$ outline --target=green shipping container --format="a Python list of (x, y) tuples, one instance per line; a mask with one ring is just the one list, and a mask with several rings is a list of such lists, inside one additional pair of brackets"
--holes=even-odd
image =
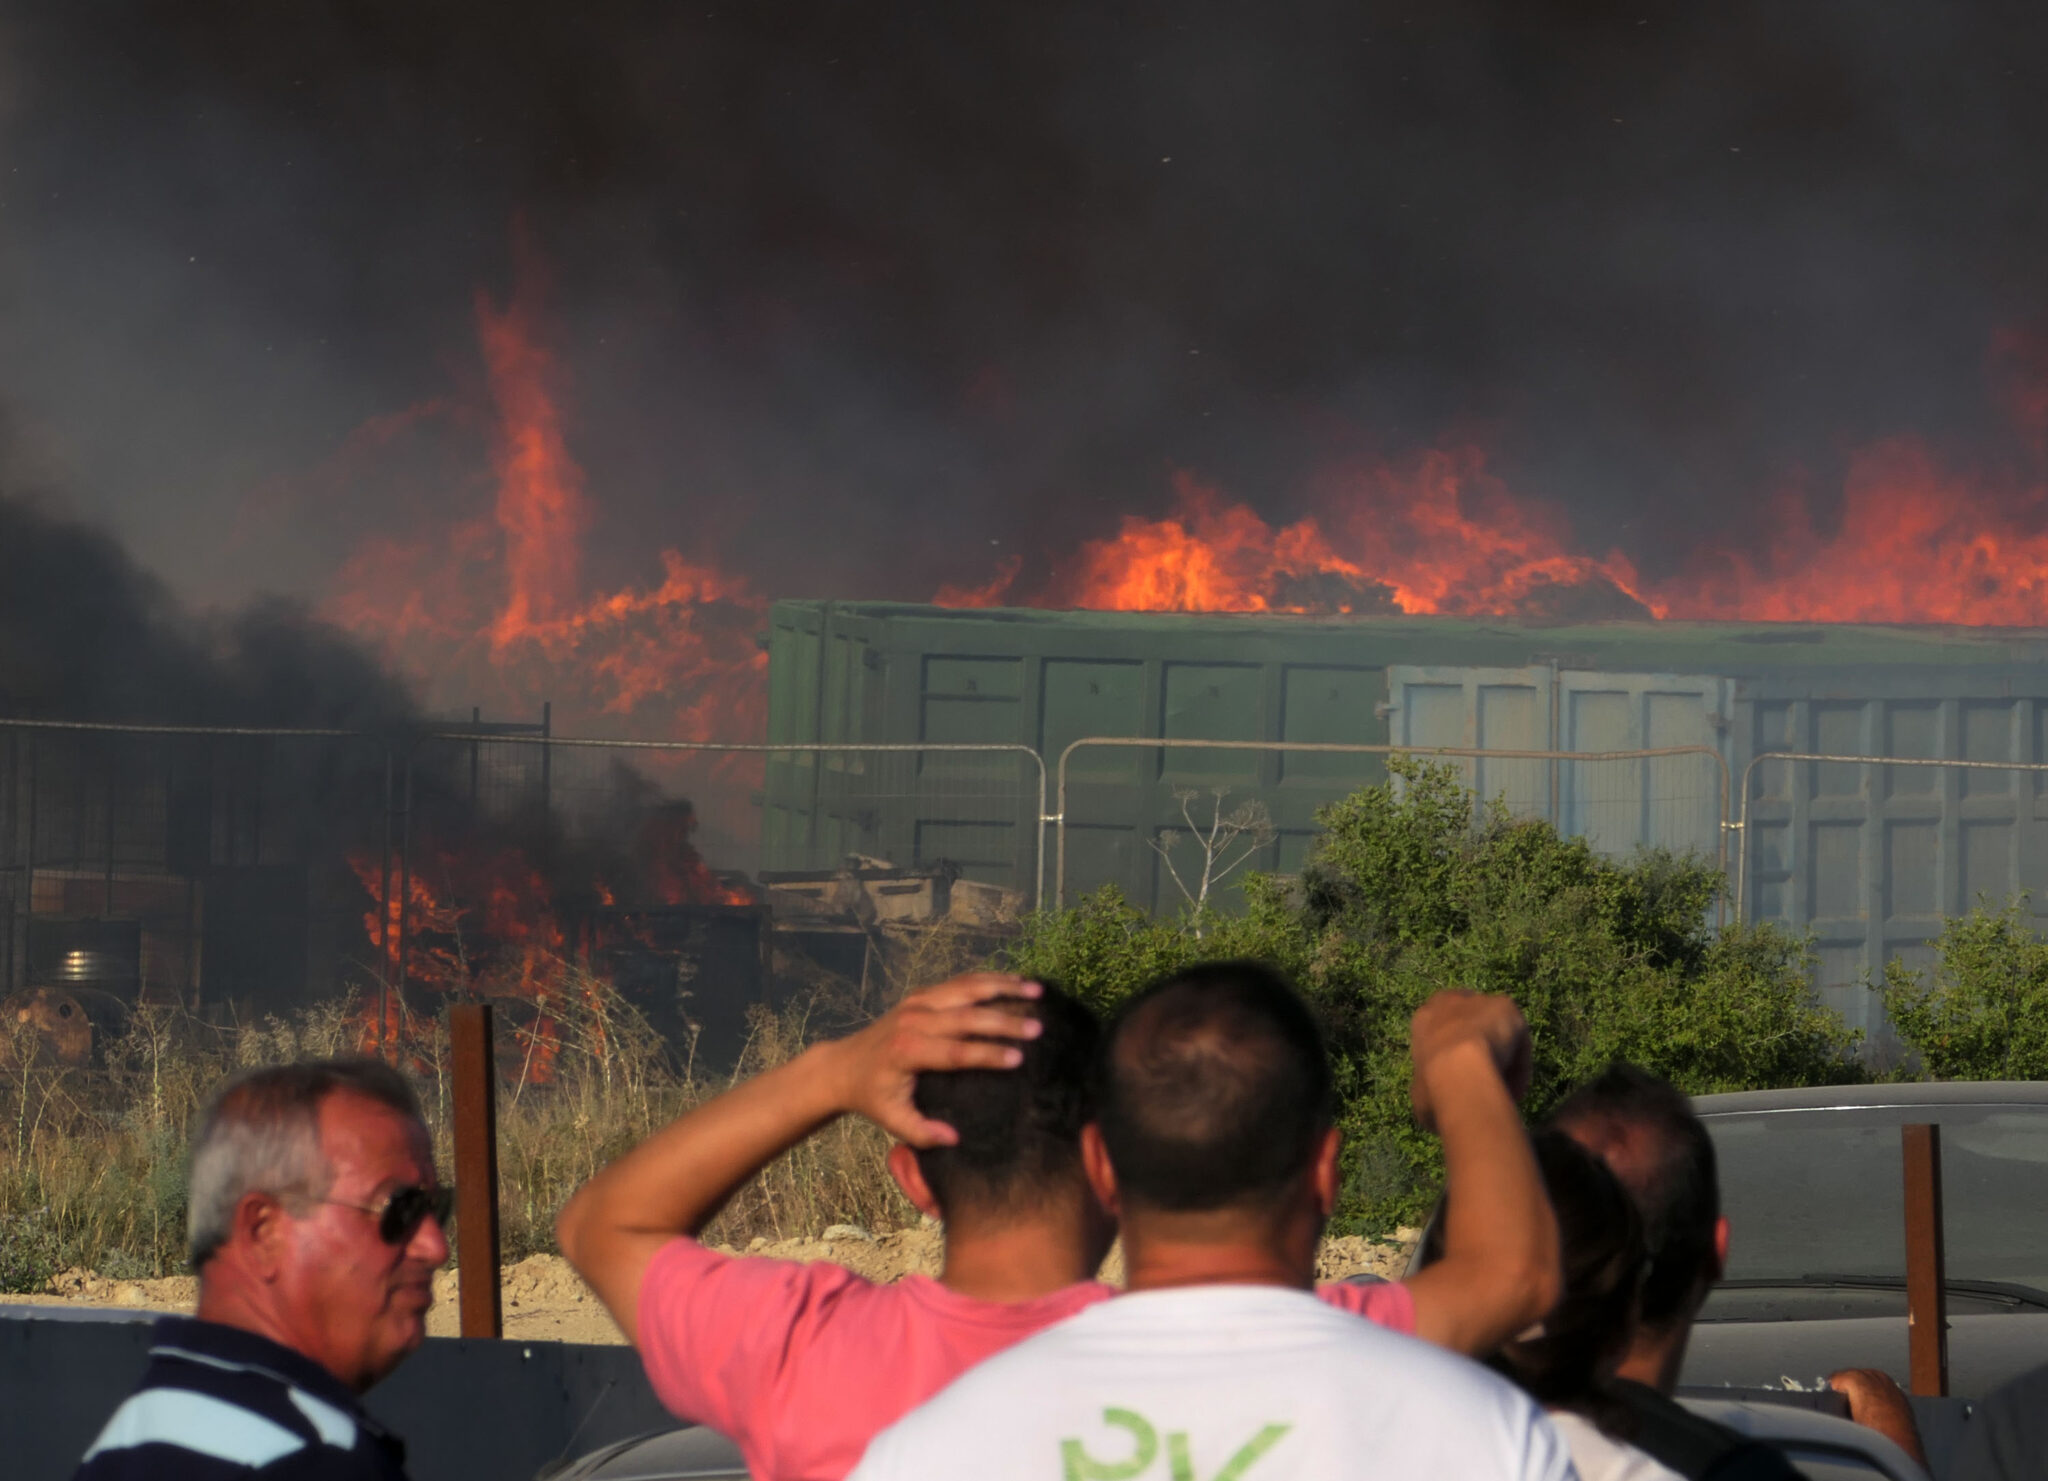
[[(2048, 762), (2048, 633), (2014, 630), (1629, 622), (1547, 626), (1468, 618), (1330, 618), (944, 609), (906, 605), (785, 600), (771, 612), (769, 741), (1026, 746), (1044, 758), (1051, 814), (1062, 753), (1082, 737), (1327, 742), (1583, 752), (1702, 746), (1716, 754), (1619, 763), (1488, 759), (1466, 764), (1474, 786), (1618, 854), (1649, 843), (1718, 854), (1742, 801), (1722, 802), (1722, 762), (1738, 785), (1752, 757), (1777, 751)], [(2048, 776), (2039, 773), (1763, 762), (1751, 782), (1743, 907), (1815, 935), (1821, 993), (1866, 1028), (1880, 1029), (1859, 979), (1894, 953), (1921, 960), (1944, 915), (2048, 880)], [(853, 852), (922, 867), (950, 861), (968, 875), (1034, 895), (1040, 874), (1037, 767), (1019, 754), (775, 757), (764, 794), (763, 867), (829, 869)], [(1288, 871), (1305, 855), (1318, 806), (1385, 775), (1379, 757), (1160, 747), (1079, 749), (1067, 760), (1065, 895), (1069, 901), (1107, 881), (1156, 910), (1176, 909), (1194, 857), (1183, 812), (1262, 802), (1275, 830), (1253, 865)], [(1043, 876), (1051, 900), (1056, 830), (1045, 828)]]

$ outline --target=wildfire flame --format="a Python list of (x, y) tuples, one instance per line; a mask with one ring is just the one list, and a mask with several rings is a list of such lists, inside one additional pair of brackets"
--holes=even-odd
[[(1838, 509), (1824, 522), (1807, 493), (1794, 488), (1772, 502), (1769, 522), (1752, 543), (1697, 551), (1675, 573), (1650, 580), (1618, 550), (1597, 556), (1574, 552), (1568, 524), (1559, 512), (1515, 494), (1489, 472), (1478, 449), (1426, 453), (1404, 467), (1353, 468), (1325, 480), (1317, 495), (1326, 512), (1277, 525), (1185, 474), (1175, 480), (1175, 508), (1160, 519), (1125, 516), (1115, 534), (1089, 541), (1039, 590), (1018, 591), (1022, 563), (1010, 562), (982, 585), (948, 586), (934, 600), (960, 607), (1019, 605), (1141, 611), (1497, 615), (1542, 619), (1638, 618), (1743, 621), (1929, 623), (1975, 626), (2035, 626), (2048, 621), (2048, 489), (2004, 473), (1948, 468), (1922, 441), (1901, 436), (1857, 451), (1849, 458)], [(2048, 423), (2048, 391), (2029, 402)]]
[(641, 734), (688, 741), (724, 738), (757, 730), (766, 712), (761, 676), (767, 659), (753, 639), (766, 606), (747, 581), (671, 548), (660, 551), (661, 580), (652, 586), (587, 595), (581, 581), (581, 540), (593, 522), (582, 471), (570, 452), (554, 360), (542, 343), (537, 290), (527, 274), (514, 298), (502, 306), (479, 293), (475, 317), (494, 413), (491, 447), (494, 499), (489, 515), (473, 514), (410, 536), (380, 535), (364, 543), (341, 569), (326, 610), (341, 624), (385, 646), (413, 672), (430, 675), (451, 702), (483, 699), (527, 713), (551, 697), (573, 714), (625, 716)]
[[(1088, 541), (1048, 587), (1021, 604), (1106, 610), (1313, 613), (1442, 613), (1545, 612), (1569, 602), (1593, 615), (1663, 615), (1624, 555), (1592, 557), (1570, 553), (1563, 519), (1515, 495), (1488, 472), (1482, 451), (1427, 452), (1407, 466), (1348, 469), (1326, 481), (1330, 519), (1309, 516), (1277, 527), (1185, 473), (1175, 478), (1175, 512), (1155, 520), (1126, 515), (1115, 535)], [(936, 598), (942, 605), (994, 606), (1010, 600), (1021, 565), (1012, 563), (982, 587), (947, 588)]]
[(587, 886), (590, 903), (572, 929), (546, 873), (515, 843), (479, 840), (426, 847), (417, 858), (391, 859), (360, 851), (347, 860), (368, 901), (361, 928), (385, 991), (365, 1005), (361, 1031), (366, 1049), (413, 1045), (438, 1014), (416, 1015), (415, 1005), (451, 996), (494, 998), (522, 1009), (514, 1030), (525, 1046), (520, 1073), (525, 1080), (549, 1081), (561, 1048), (563, 1020), (572, 1015), (591, 1032), (602, 1033), (607, 1019), (598, 1001), (613, 985), (592, 963), (615, 938), (634, 938), (639, 928), (631, 916), (612, 914), (623, 894), (659, 907), (750, 904), (750, 893), (713, 873), (694, 845), (695, 815), (688, 803), (670, 802), (649, 809), (623, 863), (632, 884), (595, 877)]

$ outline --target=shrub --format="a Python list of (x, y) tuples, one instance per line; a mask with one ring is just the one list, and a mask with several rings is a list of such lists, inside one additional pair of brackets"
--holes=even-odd
[(2048, 1079), (2048, 945), (2035, 932), (2023, 895), (1990, 910), (1981, 904), (1967, 915), (1949, 919), (1936, 943), (1937, 964), (1932, 974), (1913, 968), (1896, 958), (1887, 964), (1883, 986), (1886, 1006), (1899, 1039), (1919, 1057), (1921, 1072), (1933, 1079)]
[(1055, 979), (1105, 1009), (1153, 978), (1192, 960), (1247, 956), (1270, 960), (1291, 974), (1322, 1015), (1336, 1067), (1348, 1150), (1346, 1193), (1335, 1228), (1378, 1233), (1425, 1210), (1441, 1178), (1440, 1150), (1408, 1114), (1407, 1021), (1433, 991), (1455, 986), (1512, 995), (1529, 1019), (1536, 1056), (1529, 1110), (1538, 1116), (1568, 1088), (1620, 1058), (1646, 1066), (1694, 1093), (1860, 1079), (1855, 1036), (1811, 1000), (1805, 942), (1770, 924), (1710, 929), (1708, 918), (1722, 879), (1706, 862), (1658, 852), (1615, 863), (1542, 821), (1513, 818), (1498, 802), (1478, 809), (1455, 769), (1393, 757), (1390, 782), (1361, 790), (1319, 814), (1323, 831), (1299, 879), (1255, 875), (1244, 883), (1245, 913), (1152, 920), (1109, 888), (1069, 910), (1033, 916), (1007, 958), (1014, 970)]

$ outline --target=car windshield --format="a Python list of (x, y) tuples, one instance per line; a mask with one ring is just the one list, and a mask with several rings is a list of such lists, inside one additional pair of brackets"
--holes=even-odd
[(1943, 1106), (1714, 1114), (1705, 1116), (1717, 1150), (1724, 1209), (1732, 1227), (1728, 1280), (1799, 1283), (1816, 1274), (1899, 1280), (1905, 1272), (1900, 1125), (1935, 1120), (1941, 1127), (1946, 1267), (1950, 1280), (2007, 1282), (2048, 1292), (2048, 1105)]

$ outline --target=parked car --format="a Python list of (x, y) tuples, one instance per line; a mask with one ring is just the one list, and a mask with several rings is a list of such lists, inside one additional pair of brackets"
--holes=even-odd
[(1908, 1372), (1901, 1125), (1923, 1121), (1940, 1125), (1952, 1394), (1971, 1399), (2048, 1360), (2048, 1083), (1984, 1082), (1863, 1086), (1701, 1096), (1694, 1103), (1715, 1141), (1731, 1245), (1726, 1280), (1710, 1297), (1690, 1346), (1681, 1382), (1689, 1386), (1814, 1384), (1823, 1374), (1845, 1367), (1876, 1367), (1904, 1380)]

